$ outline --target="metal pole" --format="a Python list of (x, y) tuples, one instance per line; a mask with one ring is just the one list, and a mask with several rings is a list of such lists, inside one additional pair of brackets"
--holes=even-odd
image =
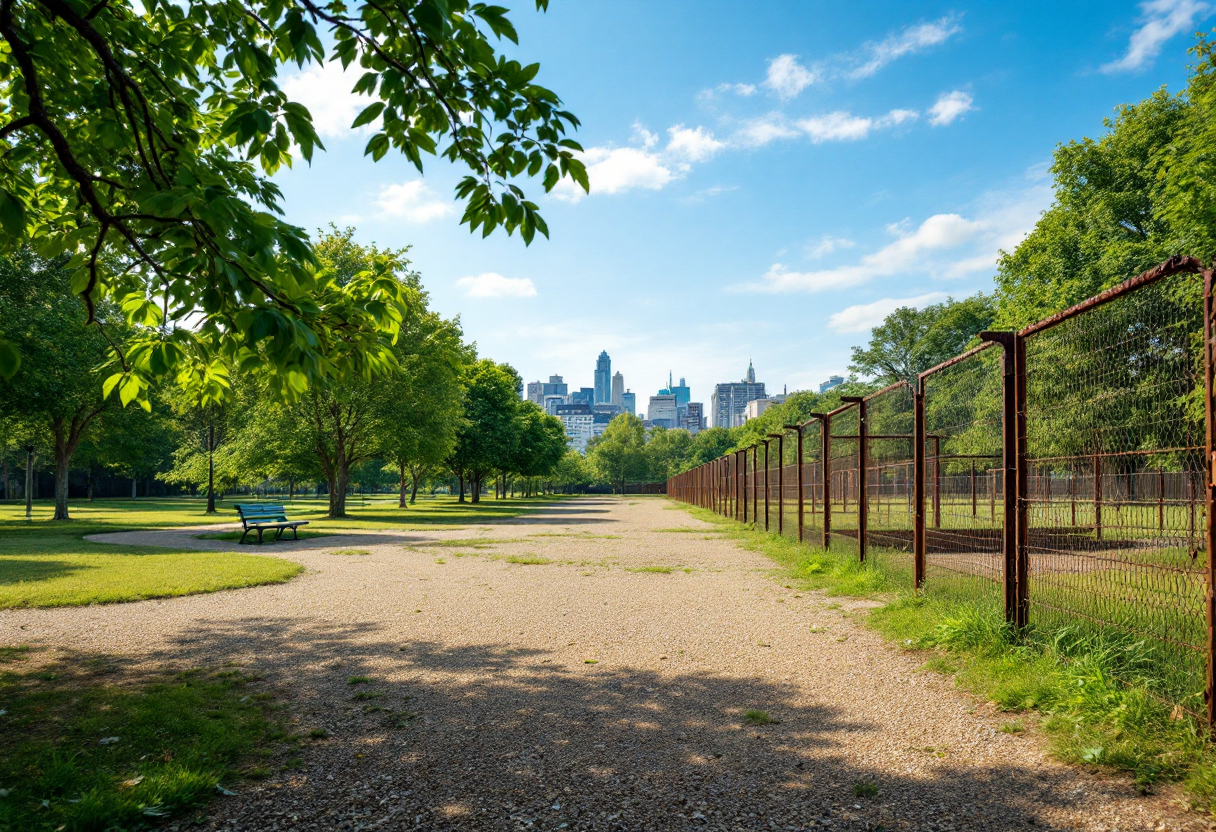
[(769, 448), (769, 442), (766, 438), (762, 443), (764, 447), (764, 502), (765, 516), (764, 528), (767, 533), (770, 526), (770, 507), (769, 503), (770, 479)]
[(33, 480), (33, 472), (34, 446), (27, 444), (26, 449), (27, 453), (25, 479), (25, 495), (26, 499), (25, 512), (25, 516), (26, 520), (32, 520)]
[(1207, 681), (1205, 694), (1209, 732), (1216, 724), (1216, 511), (1216, 415), (1212, 399), (1216, 391), (1214, 376), (1216, 362), (1213, 327), (1213, 272), (1210, 268), (1204, 274), (1204, 325), (1205, 347), (1204, 353), (1206, 461), (1205, 494), (1205, 532), (1207, 555), (1206, 621), (1207, 625)]
[(940, 530), (941, 526), (942, 481), (941, 466), (941, 441), (940, 436), (933, 436), (934, 448), (934, 460), (933, 464), (934, 478), (934, 491), (933, 495), (934, 517), (934, 526)]
[(831, 442), (831, 416), (826, 414), (822, 416), (821, 451), (822, 481), (823, 492), (822, 494), (824, 519), (823, 520), (822, 545), (825, 550), (829, 550), (831, 541)]
[(778, 519), (778, 533), (783, 535), (784, 499), (784, 433), (773, 433), (768, 436), (776, 441), (778, 446), (777, 453)]
[(857, 536), (859, 561), (864, 562), (866, 558), (867, 548), (868, 513), (868, 440), (867, 403), (865, 397), (841, 396), (841, 402), (854, 403), (858, 406), (858, 449), (857, 453), (858, 465), (857, 481), (858, 517), (858, 529)]
[(1028, 626), (1028, 603), (1029, 585), (1028, 581), (1029, 525), (1029, 472), (1027, 438), (1027, 367), (1025, 338), (1019, 334), (1014, 336), (1015, 383), (1014, 387), (1015, 397), (1017, 485), (1016, 507), (1017, 511), (1015, 582), (1016, 599), (1014, 624), (1018, 629)]
[(804, 482), (803, 459), (803, 438), (801, 425), (784, 425), (785, 430), (795, 431), (796, 437), (796, 449), (797, 457), (796, 478), (798, 503), (797, 516), (797, 538), (799, 542), (803, 542), (804, 520)]
[(924, 401), (925, 381), (923, 375), (918, 382), (918, 388), (914, 400), (914, 587), (918, 590), (924, 586), (926, 563), (925, 468), (925, 416)]
[(759, 444), (753, 446), (752, 453), (752, 504), (753, 524), (758, 526), (759, 494), (758, 470), (759, 462)]
[(1017, 424), (1016, 407), (1017, 401), (1014, 332), (982, 332), (978, 335), (982, 340), (998, 343), (1002, 348), (1003, 381), (1002, 436), (1003, 451), (1002, 455), (1004, 503), (1003, 528), (1003, 548), (1004, 608), (1006, 620), (1010, 623), (1015, 623), (1017, 602), (1016, 578), (1017, 574), (1017, 531), (1018, 523), (1017, 500)]
[(1095, 540), (1101, 540), (1103, 536), (1102, 523), (1102, 504), (1103, 500), (1101, 456), (1096, 452), (1092, 456), (1093, 478), (1094, 512), (1095, 522)]

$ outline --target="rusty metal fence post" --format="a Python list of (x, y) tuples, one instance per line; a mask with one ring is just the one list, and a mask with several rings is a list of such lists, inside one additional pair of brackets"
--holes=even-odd
[(764, 449), (764, 526), (765, 532), (769, 531), (770, 521), (770, 504), (769, 495), (770, 487), (769, 441), (766, 439), (760, 441)]
[(1216, 417), (1214, 398), (1216, 391), (1216, 333), (1214, 329), (1213, 268), (1204, 271), (1204, 352), (1205, 430), (1205, 528), (1207, 563), (1207, 587), (1205, 608), (1207, 629), (1207, 674), (1205, 690), (1205, 701), (1209, 732), (1216, 731), (1216, 510)]
[[(769, 438), (777, 441), (777, 458), (778, 462), (777, 471), (778, 520), (777, 528), (778, 534), (783, 534), (784, 502), (784, 434), (779, 433), (770, 433)], [(766, 484), (770, 481), (766, 476)]]
[(804, 522), (804, 500), (803, 437), (801, 425), (784, 425), (783, 428), (787, 431), (794, 431), (796, 436), (796, 455), (797, 513), (797, 538), (799, 542), (803, 542)]
[(857, 479), (858, 521), (857, 540), (859, 561), (866, 561), (869, 498), (868, 500), (868, 470), (867, 451), (868, 447), (867, 424), (867, 399), (862, 396), (842, 396), (841, 401), (858, 406), (858, 429), (857, 440), (858, 470)]
[(926, 558), (925, 501), (925, 414), (924, 405), (925, 379), (923, 373), (918, 379), (914, 402), (914, 482), (913, 486), (914, 514), (914, 559), (914, 590), (919, 591), (924, 587)]
[(1006, 621), (1016, 626), (1018, 603), (1018, 592), (1019, 508), (1020, 484), (1018, 454), (1018, 381), (1015, 343), (1017, 339), (1015, 332), (986, 332), (978, 334), (982, 341), (995, 343), (1002, 348), (1002, 415), (1004, 503), (1003, 571), (1004, 585), (1004, 612)]

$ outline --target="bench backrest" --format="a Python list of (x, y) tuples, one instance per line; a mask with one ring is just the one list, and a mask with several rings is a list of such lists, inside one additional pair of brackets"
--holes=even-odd
[(286, 520), (285, 508), (281, 505), (259, 504), (238, 504), (234, 506), (244, 521), (274, 520)]

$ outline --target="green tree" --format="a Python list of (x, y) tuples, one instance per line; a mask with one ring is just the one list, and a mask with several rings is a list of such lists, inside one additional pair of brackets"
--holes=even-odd
[(650, 471), (648, 478), (654, 480), (665, 480), (684, 469), (687, 460), (691, 457), (693, 440), (689, 431), (682, 429), (666, 429), (657, 427), (650, 430), (646, 446)]
[(1216, 156), (1212, 153), (1216, 145), (1216, 50), (1211, 40), (1201, 36), (1192, 52), (1198, 58), (1184, 98), (1187, 104), (1181, 116), (1179, 129), (1173, 134), (1172, 141), (1160, 147), (1163, 193), (1157, 219), (1167, 225), (1174, 240), (1173, 253), (1189, 254), (1208, 262), (1216, 259)]
[(420, 483), (448, 458), (454, 448), (463, 417), (463, 372), (473, 356), (461, 340), (462, 334), (458, 321), (444, 319), (436, 313), (421, 308), (408, 315), (395, 351), (400, 368), (383, 379), (382, 424), (386, 432), (379, 445), (398, 476), (399, 508), (407, 507), (407, 473), (410, 478), (408, 503), (415, 503)]
[(568, 448), (568, 440), (561, 420), (547, 414), (532, 401), (523, 401), (518, 404), (515, 420), (517, 438), (514, 449), (503, 471), (502, 492), (506, 492), (506, 477), (513, 474), (529, 479), (546, 477), (555, 473)]
[[(0, 257), (0, 317), (9, 340), (19, 348), (25, 360), (10, 380), (0, 382), (0, 411), (15, 416), (38, 441), (38, 445), (51, 451), (55, 475), (55, 520), (68, 520), (68, 476), (73, 456), (81, 442), (108, 405), (102, 393), (102, 372), (98, 369), (106, 361), (110, 347), (106, 334), (96, 327), (86, 327), (86, 313), (73, 296), (65, 257), (48, 262), (26, 247)], [(122, 338), (127, 333), (121, 316), (112, 304), (105, 303), (97, 307), (96, 316), (108, 324), (109, 338)]]
[(994, 316), (994, 303), (989, 296), (978, 294), (960, 301), (950, 299), (943, 303), (930, 305), (919, 310), (909, 307), (901, 307), (888, 314), (881, 324), (873, 328), (868, 346), (852, 348), (851, 371), (885, 386), (902, 380), (914, 384), (919, 373), (944, 361), (963, 351), (976, 339), (976, 334), (990, 327)]
[(593, 438), (588, 444), (588, 458), (598, 474), (617, 492), (624, 493), (628, 481), (638, 482), (647, 478), (650, 472), (650, 458), (647, 452), (645, 431), (642, 421), (634, 415), (626, 413), (614, 417), (601, 435)]
[(568, 449), (559, 462), (553, 473), (553, 479), (561, 489), (567, 493), (586, 487), (594, 481), (595, 475), (593, 470), (586, 457), (575, 449)]
[[(280, 68), (337, 62), (352, 68), (353, 90), (372, 99), (351, 126), (373, 126), (365, 152), (377, 161), (394, 148), (421, 171), (424, 154), (440, 155), (470, 171), (456, 187), (470, 231), (518, 230), (527, 243), (548, 228), (515, 182), (540, 175), (546, 191), (568, 176), (587, 189), (586, 173), (566, 132), (579, 124), (553, 92), (535, 82), (539, 68), (496, 53), (495, 39), (518, 40), (504, 8), (461, 0), (187, 0), (183, 3), (67, 0), (0, 0), (0, 249), (35, 240), (45, 258), (69, 252), (73, 286), (94, 321), (102, 299), (112, 299), (133, 323), (148, 325), (193, 320), (190, 326), (152, 328), (116, 358), (116, 383), (125, 402), (146, 394), (153, 376), (174, 373), (182, 363), (241, 359), (273, 366), (270, 381), (285, 395), (298, 396), (310, 382), (349, 370), (386, 369), (403, 299), (388, 266), (340, 286), (326, 274), (304, 232), (282, 220), (281, 192), (268, 177), (292, 161), (293, 147), (306, 162), (322, 147), (307, 109), (282, 92)], [(0, 350), (0, 371), (13, 372), (16, 355), (11, 343)]]
[(470, 500), (475, 503), (479, 502), (482, 483), (491, 472), (508, 468), (513, 460), (519, 440), (517, 420), (521, 404), (522, 379), (512, 367), (485, 358), (473, 364), (466, 373), (463, 409), (465, 416), (457, 431), (456, 443), (449, 460), (449, 466), (458, 479), (459, 501), (466, 502), (466, 484), (471, 492)]
[[(206, 514), (216, 514), (217, 484), (219, 492), (226, 492), (241, 482), (248, 466), (247, 455), (240, 452), (237, 441), (252, 412), (261, 391), (259, 386), (250, 376), (238, 376), (231, 380), (226, 370), (222, 374), (226, 395), (197, 395), (203, 385), (193, 385), (172, 393), (172, 404), (178, 439), (171, 468), (160, 476), (164, 481), (204, 489), (207, 496)], [(219, 367), (212, 366), (209, 370), (214, 374)], [(218, 386), (219, 382), (214, 378), (211, 383)]]
[(1031, 232), (1012, 252), (1002, 254), (998, 263), (995, 324), (1000, 328), (1019, 328), (1075, 304), (1138, 273), (1179, 252), (1180, 239), (1170, 220), (1169, 195), (1161, 185), (1172, 154), (1165, 152), (1180, 142), (1186, 145), (1189, 120), (1187, 100), (1160, 91), (1138, 104), (1122, 106), (1114, 118), (1103, 121), (1107, 131), (1099, 138), (1069, 142), (1056, 149), (1052, 169), (1056, 199)]

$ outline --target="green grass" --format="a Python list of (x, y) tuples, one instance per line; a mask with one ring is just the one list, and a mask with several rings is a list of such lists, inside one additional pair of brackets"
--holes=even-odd
[[(302, 571), (301, 566), (282, 559), (245, 553), (201, 551), (89, 542), (83, 536), (109, 532), (203, 526), (236, 521), (234, 503), (251, 499), (239, 496), (220, 503), (218, 515), (206, 515), (204, 499), (192, 498), (78, 501), (70, 504), (71, 521), (52, 521), (53, 506), (47, 501), (35, 502), (32, 521), (24, 520), (24, 505), (11, 502), (0, 503), (0, 609), (26, 606), (43, 607), (131, 601), (206, 592), (287, 581)], [(515, 517), (542, 507), (553, 498), (487, 501), (461, 505), (453, 497), (422, 498), (414, 508), (398, 509), (395, 499), (349, 500), (349, 518), (328, 521), (326, 500), (298, 500), (286, 503), (288, 517), (310, 520), (314, 527), (301, 533), (301, 537), (315, 537), (352, 528), (382, 529), (465, 525)], [(237, 541), (241, 532), (202, 529), (200, 537)], [(351, 554), (364, 550), (337, 550)]]
[(526, 565), (548, 565), (558, 562), (541, 556), (533, 555), (514, 555), (505, 558), (506, 562), (515, 564)]
[(877, 796), (879, 792), (877, 785), (867, 782), (858, 782), (853, 785), (852, 790), (854, 796), (860, 798), (868, 798)]
[(767, 711), (756, 709), (749, 709), (743, 714), (743, 718), (746, 723), (750, 725), (761, 725), (776, 724), (781, 721), (772, 717)]
[(637, 573), (646, 573), (671, 574), (674, 568), (667, 566), (643, 566), (641, 567), (627, 567), (626, 571)]
[[(999, 586), (985, 579), (931, 571), (925, 594), (912, 595), (908, 554), (875, 549), (864, 566), (846, 543), (827, 551), (736, 523), (700, 509), (685, 507), (694, 517), (711, 523), (742, 547), (765, 554), (779, 565), (781, 578), (801, 589), (819, 589), (830, 595), (866, 597), (886, 602), (866, 615), (866, 624), (905, 649), (923, 653), (925, 670), (954, 675), (957, 685), (1013, 715), (1038, 712), (1038, 729), (1045, 733), (1056, 756), (1066, 761), (1130, 772), (1144, 791), (1160, 783), (1181, 782), (1196, 808), (1216, 814), (1216, 749), (1195, 719), (1171, 703), (1176, 661), (1156, 644), (1112, 627), (1095, 627), (1049, 620), (1017, 633), (1004, 622)], [(1014, 718), (1002, 729), (1013, 734), (1027, 729), (1027, 722)], [(1135, 613), (1116, 604), (1107, 614), (1120, 619)], [(1061, 576), (1060, 593), (1074, 590)], [(1187, 704), (1202, 707), (1201, 698)]]
[(328, 554), (343, 556), (363, 556), (370, 555), (371, 551), (366, 549), (352, 548), (342, 548), (340, 549), (329, 550)]
[(60, 662), (38, 662), (28, 653), (13, 661), (11, 650), (0, 665), (0, 700), (6, 712), (0, 719), (0, 785), (7, 795), (0, 802), (0, 828), (18, 830), (83, 830), (138, 829), (212, 800), (243, 777), (259, 775), (253, 759), (275, 755), (275, 748), (299, 741), (285, 733), (269, 700), (251, 695), (255, 682), (241, 675), (222, 675), (209, 668), (129, 677), (104, 660), (75, 656)]
[(14, 533), (10, 530), (0, 530), (0, 608), (66, 606), (141, 600), (147, 598), (168, 597), (287, 581), (302, 571), (302, 566), (279, 558), (228, 552), (193, 551), (137, 546), (122, 546), (90, 542), (58, 528), (43, 535)]

